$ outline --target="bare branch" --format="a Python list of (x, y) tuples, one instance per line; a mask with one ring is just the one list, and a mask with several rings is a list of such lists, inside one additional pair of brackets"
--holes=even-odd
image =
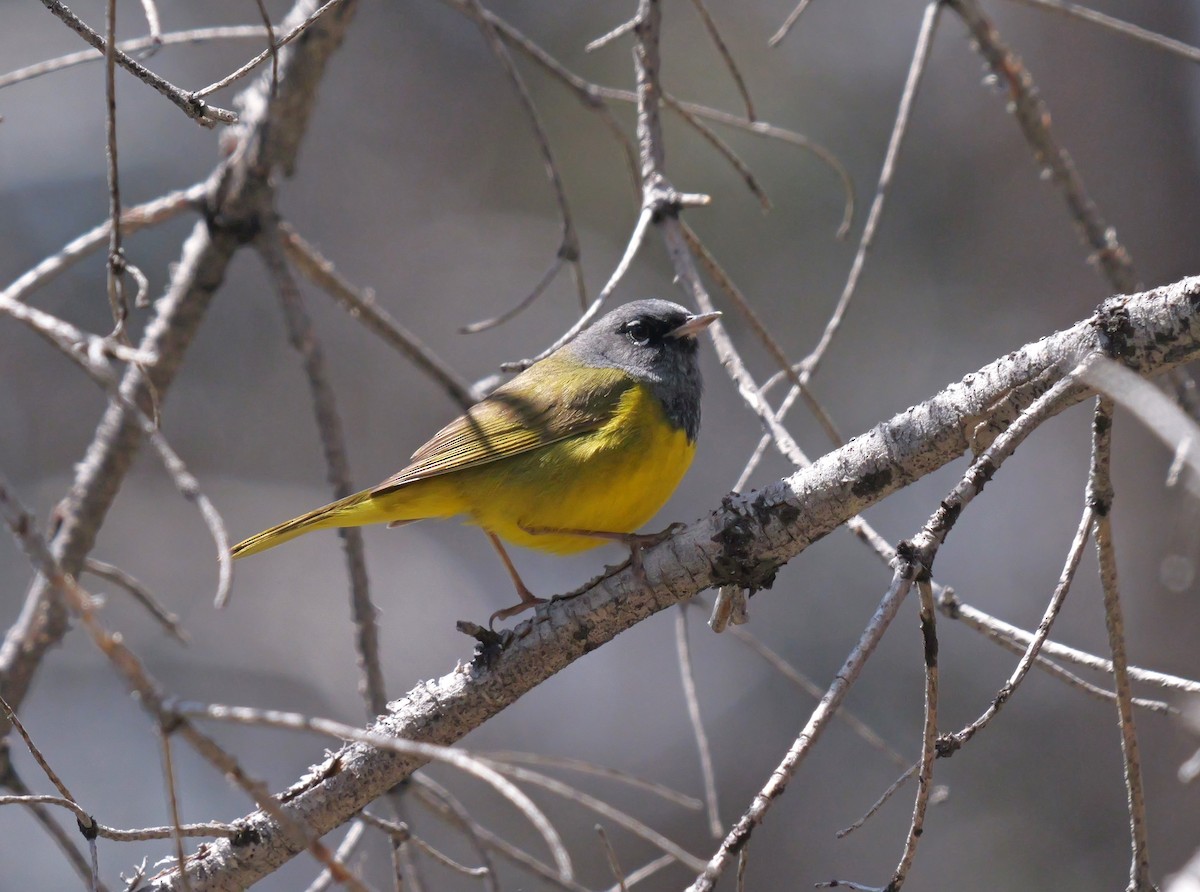
[(1097, 401), (1093, 425), (1092, 458), (1087, 490), (1087, 505), (1095, 514), (1095, 540), (1104, 599), (1104, 610), (1113, 667), (1113, 675), (1120, 729), (1131, 840), (1130, 892), (1154, 892), (1157, 888), (1152, 881), (1149, 861), (1145, 804), (1139, 749), (1134, 717), (1111, 517), (1114, 494), (1111, 481), (1111, 435), (1114, 403), (1102, 395)]
[(768, 45), (773, 47), (778, 45), (789, 33), (812, 0), (799, 0), (796, 6), (787, 17), (781, 27), (768, 39)]
[[(969, 449), (971, 427), (1004, 397), (1022, 409), (1102, 344), (1118, 350), (1128, 366), (1147, 375), (1200, 355), (1200, 279), (1191, 279), (1143, 295), (1109, 301), (1091, 318), (1020, 349), (857, 438), (791, 476), (748, 496), (728, 495), (713, 514), (645, 552), (643, 560), (649, 587), (628, 568), (602, 578), (575, 596), (538, 608), (534, 617), (501, 636), (476, 663), (456, 669), (435, 682), (419, 684), (374, 724), (372, 733), (447, 745), (487, 720), (558, 671), (649, 616), (714, 585), (731, 584), (762, 588), (773, 579), (774, 570), (854, 515), (893, 492), (958, 458)], [(417, 768), (423, 759), (356, 745), (343, 748), (291, 790), (285, 808), (321, 833), (345, 821)], [(253, 856), (241, 852), (238, 869), (239, 882), (263, 875), (300, 851), (271, 817), (252, 814), (243, 820), (261, 842)], [(205, 884), (192, 883), (197, 892), (223, 882), (228, 847), (219, 841), (191, 860), (192, 876), (206, 875)], [(823, 728), (846, 691), (840, 681), (819, 707), (809, 729)], [(1054, 412), (1083, 397), (1074, 393), (1054, 403)], [(795, 758), (801, 758), (811, 744), (800, 740)], [(864, 656), (857, 651), (850, 661), (856, 668)], [(888, 597), (888, 615), (899, 603)], [(872, 629), (890, 618), (879, 616)]]
[(754, 105), (742, 74), (703, 0), (692, 0), (693, 4), (701, 18), (712, 41), (719, 53), (734, 82), (746, 108), (746, 116), (748, 120), (753, 121), (757, 118)]
[[(141, 417), (129, 405), (148, 411), (164, 398), (232, 257), (253, 229), (278, 171), (290, 173), (325, 62), (336, 49), (357, 4), (348, 1), (314, 27), (322, 38), (301, 42), (283, 55), (279, 94), (271, 99), (256, 85), (243, 94), (244, 117), (234, 134), (240, 140), (206, 185), (210, 222), (199, 223), (185, 243), (166, 295), (155, 303), (155, 315), (147, 327), (140, 352), (155, 359), (145, 369), (128, 369), (120, 389), (126, 402), (110, 404), (84, 459), (80, 462), (51, 550), (67, 574), (78, 573), (144, 436)], [(66, 609), (44, 578), (32, 583), (21, 614), (0, 647), (0, 692), (17, 710), (46, 651), (60, 641), (68, 626)], [(287, 21), (303, 20), (313, 0), (303, 0)]]
[(372, 291), (359, 291), (338, 274), (332, 263), (287, 224), (281, 222), (280, 229), (283, 239), (283, 245), (288, 257), (309, 280), (329, 294), (353, 317), (411, 361), (416, 367), (434, 380), (465, 410), (483, 397), (414, 335), (393, 319), (376, 301)]
[(688, 892), (710, 892), (733, 858), (747, 848), (752, 832), (764, 819), (769, 809), (780, 795), (831, 720), (897, 613), (911, 584), (897, 574), (860, 639), (848, 656), (802, 730), (760, 791), (726, 837), (703, 871), (688, 888)]
[(675, 634), (677, 652), (685, 700), (692, 730), (697, 745), (710, 832), (714, 838), (719, 838), (724, 830), (720, 819), (716, 780), (708, 737), (705, 731), (699, 704), (687, 630), (687, 602), (683, 602), (676, 613)]
[[(279, 230), (270, 225), (259, 239), (260, 252), (275, 283), (283, 312), (289, 341), (300, 357), (308, 383), (314, 416), (320, 437), (333, 499), (342, 499), (354, 492), (344, 434), (333, 390), (328, 379), (323, 351), (297, 285), (285, 260)], [(364, 697), (370, 717), (386, 711), (387, 699), (379, 652), (379, 633), (376, 621), (377, 611), (370, 594), (362, 535), (360, 528), (351, 527), (338, 530), (344, 550), (350, 587), (351, 611), (355, 629), (355, 646), (360, 672), (360, 694)]]
[(271, 93), (273, 97), (278, 82), (277, 71), (277, 54), (279, 49), (287, 45), (309, 29), (328, 12), (348, 0), (328, 0), (324, 4), (312, 11), (304, 20), (293, 26), (277, 42), (273, 40), (269, 47), (244, 65), (220, 80), (194, 92), (192, 96), (198, 100), (232, 84), (252, 71), (268, 58), (272, 59), (273, 72)]
[(133, 596), (151, 615), (165, 631), (182, 644), (187, 644), (190, 638), (179, 622), (179, 617), (160, 604), (153, 594), (135, 578), (117, 566), (88, 557), (84, 563), (83, 570), (97, 577), (116, 584)]
[(1200, 62), (1200, 48), (1196, 47), (1105, 14), (1097, 10), (1061, 0), (1016, 0), (1024, 4), (1095, 24), (1121, 35), (1149, 45), (1159, 50), (1179, 56), (1191, 62)]
[[(191, 118), (206, 127), (212, 127), (219, 123), (231, 124), (238, 120), (238, 116), (231, 111), (207, 104), (196, 94), (182, 90), (149, 70), (117, 48), (113, 54), (116, 62), (135, 76), (168, 98)], [(106, 43), (104, 38), (80, 19), (58, 0), (40, 0), (45, 6), (87, 42), (102, 53), (106, 52)]]
[[(269, 35), (264, 27), (243, 25), (200, 28), (162, 34), (157, 37), (149, 36), (120, 41), (116, 45), (119, 51), (131, 54), (162, 46), (240, 39), (259, 39)], [(82, 64), (105, 59), (105, 52), (89, 49), (40, 62), (0, 75), (0, 89), (28, 80)]]
[(1007, 90), (1012, 110), (1040, 168), (1049, 172), (1050, 178), (1062, 194), (1098, 269), (1113, 288), (1122, 293), (1131, 292), (1137, 288), (1137, 277), (1128, 254), (1090, 196), (1070, 154), (1057, 142), (1050, 129), (1051, 114), (1038, 93), (1031, 75), (1014, 52), (1003, 43), (997, 30), (975, 0), (947, 0), (947, 5), (957, 13), (969, 30), (974, 46)]

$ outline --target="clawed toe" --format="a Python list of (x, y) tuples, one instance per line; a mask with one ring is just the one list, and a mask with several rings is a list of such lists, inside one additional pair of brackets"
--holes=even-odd
[(489, 620), (489, 628), (494, 629), (494, 623), (498, 620), (502, 621), (519, 614), (540, 604), (547, 603), (546, 599), (531, 596), (527, 599), (523, 598), (519, 603), (510, 607), (499, 610), (492, 614)]

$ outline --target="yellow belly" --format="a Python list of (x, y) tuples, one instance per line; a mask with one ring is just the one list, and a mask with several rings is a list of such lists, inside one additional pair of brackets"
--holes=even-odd
[(521, 455), (445, 476), (440, 482), (454, 487), (470, 521), (513, 543), (527, 547), (559, 553), (577, 552), (604, 544), (603, 538), (527, 532), (539, 528), (571, 529), (619, 533), (633, 532), (647, 522), (673, 493), (690, 465), (695, 449), (682, 431), (668, 423), (657, 400), (643, 387), (630, 388), (611, 422), (598, 430)]

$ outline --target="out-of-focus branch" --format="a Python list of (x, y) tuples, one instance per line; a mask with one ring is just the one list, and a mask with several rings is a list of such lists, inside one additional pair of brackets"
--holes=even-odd
[[(206, 127), (212, 127), (219, 123), (229, 124), (238, 121), (236, 113), (206, 103), (195, 95), (176, 86), (150, 70), (114, 46), (114, 61), (135, 76), (169, 99), (194, 120)], [(104, 53), (107, 45), (105, 38), (80, 19), (65, 5), (57, 0), (41, 0), (46, 7), (94, 48)]]
[[(269, 97), (267, 83), (258, 83), (242, 95), (243, 121), (230, 131), (237, 146), (212, 174), (206, 187), (205, 216), (185, 242), (166, 295), (156, 303), (156, 314), (148, 325), (140, 349), (155, 361), (127, 370), (120, 390), (128, 406), (115, 403), (105, 412), (58, 515), (62, 523), (53, 535), (52, 554), (67, 574), (78, 574), (138, 449), (144, 433), (135, 406), (150, 415), (165, 396), (234, 254), (258, 232), (258, 219), (271, 204), (275, 171), (291, 172), (326, 62), (339, 45), (357, 5), (347, 1), (310, 28), (282, 54), (279, 90)], [(66, 609), (41, 577), (32, 584), (21, 614), (0, 647), (0, 695), (18, 709), (45, 652), (63, 638), (68, 626)], [(285, 24), (303, 21), (316, 3), (303, 0), (290, 12)], [(0, 731), (7, 732), (7, 723), (0, 721)]]
[[(718, 509), (643, 555), (648, 587), (629, 569), (602, 578), (573, 596), (539, 608), (534, 617), (486, 644), (475, 662), (418, 686), (395, 703), (371, 731), (409, 740), (449, 744), (474, 729), (563, 668), (648, 617), (717, 584), (737, 584), (752, 588), (768, 588), (780, 566), (855, 514), (968, 452), (974, 427), (999, 402), (1020, 412), (1065, 376), (1083, 356), (1097, 351), (1120, 356), (1127, 366), (1147, 376), (1200, 357), (1200, 277), (1135, 296), (1109, 300), (1090, 318), (1008, 355), (866, 433), (800, 471), (755, 493), (726, 495)], [(288, 814), (317, 833), (323, 833), (345, 821), (417, 768), (421, 760), (353, 744), (339, 750), (284, 794)], [(272, 820), (257, 812), (243, 820), (258, 842), (253, 851), (242, 852), (240, 877), (264, 875), (299, 851)], [(228, 857), (228, 843), (218, 841), (190, 863), (195, 892), (223, 888), (224, 874), (216, 867)], [(163, 880), (155, 888), (177, 888), (174, 882)], [(1078, 395), (1059, 404), (1059, 409), (1083, 397)]]

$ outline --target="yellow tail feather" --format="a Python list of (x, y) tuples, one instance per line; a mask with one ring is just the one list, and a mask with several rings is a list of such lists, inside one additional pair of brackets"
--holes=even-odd
[(351, 510), (370, 499), (370, 491), (364, 491), (334, 502), (282, 523), (249, 537), (231, 548), (231, 557), (235, 559), (259, 553), (311, 531), (339, 527), (356, 526), (371, 522), (376, 519)]
[(444, 476), (420, 480), (380, 494), (374, 489), (364, 490), (277, 525), (244, 540), (231, 548), (231, 555), (234, 559), (256, 554), (314, 530), (358, 526), (376, 523), (399, 525), (433, 517), (447, 517), (465, 512), (467, 508), (455, 484)]

